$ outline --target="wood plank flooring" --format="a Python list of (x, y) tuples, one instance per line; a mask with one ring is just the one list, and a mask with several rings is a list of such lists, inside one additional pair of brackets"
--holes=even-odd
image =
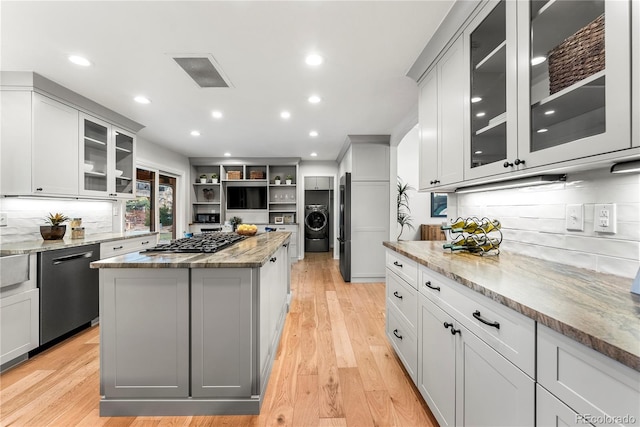
[(99, 327), (91, 328), (40, 354), (0, 376), (0, 426), (106, 426), (110, 427), (129, 426), (142, 427), (185, 426), (308, 426), (331, 427), (402, 426), (420, 427), (438, 426), (384, 335), (385, 319), (385, 283), (361, 284), (347, 284), (341, 279), (337, 262), (327, 253), (306, 253), (305, 260), (292, 265), (292, 302), (260, 415), (254, 416), (132, 417), (99, 417)]

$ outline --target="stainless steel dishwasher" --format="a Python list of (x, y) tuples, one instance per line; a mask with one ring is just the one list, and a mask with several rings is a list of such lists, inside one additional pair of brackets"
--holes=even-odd
[(100, 244), (94, 244), (70, 248), (40, 252), (38, 256), (38, 286), (40, 290), (40, 342), (41, 346), (79, 327), (91, 322), (99, 316), (99, 278), (98, 269), (90, 269), (90, 263), (99, 259)]

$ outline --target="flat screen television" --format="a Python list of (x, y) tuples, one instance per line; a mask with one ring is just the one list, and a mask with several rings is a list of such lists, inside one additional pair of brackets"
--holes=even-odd
[(267, 187), (235, 187), (229, 186), (227, 189), (227, 209), (267, 209)]

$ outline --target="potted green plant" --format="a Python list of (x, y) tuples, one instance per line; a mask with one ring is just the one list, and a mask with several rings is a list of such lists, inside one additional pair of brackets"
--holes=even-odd
[(200, 177), (200, 183), (204, 183), (203, 184), (207, 183), (207, 175), (205, 174), (201, 174)]
[(277, 175), (277, 176), (274, 177), (274, 181), (275, 185), (280, 185), (281, 181), (281, 177)]
[(231, 218), (230, 218), (229, 222), (230, 222), (233, 228), (233, 231), (236, 231), (238, 225), (242, 223), (242, 218), (235, 216)]
[(45, 222), (49, 225), (40, 226), (40, 234), (44, 240), (58, 240), (63, 238), (66, 232), (66, 225), (61, 224), (69, 220), (69, 218), (63, 214), (59, 213), (53, 214), (49, 213), (49, 216), (45, 218)]
[(217, 184), (218, 182), (218, 174), (216, 173), (212, 173), (211, 176), (211, 181), (213, 184)]
[(397, 222), (400, 226), (400, 231), (397, 238), (399, 241), (405, 226), (411, 229), (415, 229), (412, 223), (412, 219), (410, 215), (409, 201), (409, 197), (408, 190), (415, 190), (407, 183), (403, 183), (400, 177), (398, 177), (397, 190)]
[(286, 183), (287, 185), (291, 185), (292, 184), (293, 176), (291, 175), (287, 175), (286, 178)]

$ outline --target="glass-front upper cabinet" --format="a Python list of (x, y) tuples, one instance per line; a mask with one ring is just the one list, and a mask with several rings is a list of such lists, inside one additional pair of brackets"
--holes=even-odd
[(630, 6), (629, 1), (579, 0), (568, 1), (554, 0), (533, 0), (529, 2), (518, 2), (519, 46), (519, 111), (520, 117), (518, 161), (526, 161), (525, 167), (532, 167), (630, 148), (630, 30), (629, 26)]
[(516, 2), (503, 0), (489, 2), (469, 26), (465, 34), (470, 82), (467, 100), (470, 127), (465, 145), (465, 180), (505, 172), (504, 164), (508, 159), (516, 156), (517, 146), (515, 142), (517, 133), (516, 72)]
[(135, 182), (135, 136), (114, 127), (110, 124), (93, 117), (81, 114), (80, 127), (80, 194), (102, 197), (133, 197)]

